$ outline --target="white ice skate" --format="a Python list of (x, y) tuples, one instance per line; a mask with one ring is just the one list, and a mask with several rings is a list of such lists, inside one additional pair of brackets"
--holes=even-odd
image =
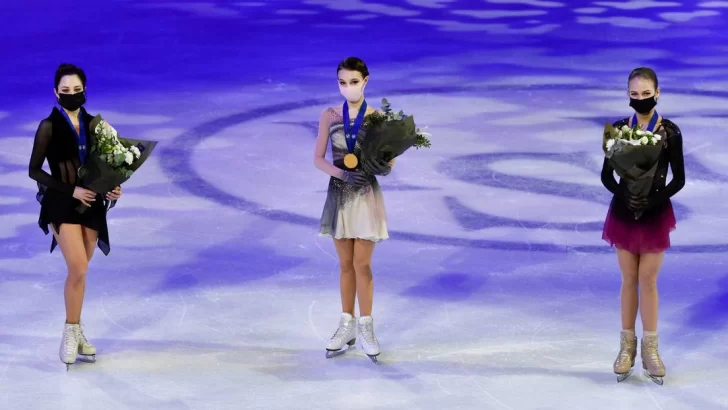
[(347, 349), (355, 344), (356, 340), (356, 332), (357, 330), (355, 318), (350, 314), (346, 313), (342, 313), (339, 326), (334, 334), (327, 344), (326, 351), (326, 358), (330, 358), (338, 356), (346, 352), (346, 350), (343, 350), (344, 346), (348, 346)]
[(75, 363), (79, 349), (78, 332), (79, 324), (65, 324), (62, 340), (59, 351), (60, 360), (66, 364), (68, 370), (71, 364)]
[(78, 350), (78, 354), (84, 356), (84, 361), (94, 363), (96, 360), (96, 349), (86, 338), (83, 332), (83, 327), (80, 323), (77, 328)]
[(359, 318), (358, 325), (358, 330), (361, 337), (361, 343), (364, 351), (373, 363), (378, 363), (378, 356), (380, 353), (380, 345), (374, 333), (373, 320), (371, 316), (363, 316)]

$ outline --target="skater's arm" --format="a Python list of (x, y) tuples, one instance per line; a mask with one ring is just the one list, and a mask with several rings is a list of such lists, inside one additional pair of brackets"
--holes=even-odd
[[(624, 190), (614, 176), (614, 169), (608, 159), (605, 156), (601, 173), (601, 180), (604, 186), (614, 195), (621, 199), (626, 199)], [(628, 124), (630, 118), (625, 118), (612, 124), (613, 128), (619, 129), (623, 126)]]
[(344, 171), (338, 168), (331, 163), (327, 161), (325, 157), (327, 149), (327, 145), (329, 140), (329, 127), (331, 115), (328, 108), (321, 115), (319, 123), (314, 155), (314, 165), (320, 170), (333, 177), (340, 179), (344, 179)]
[(624, 194), (620, 187), (618, 182), (614, 176), (614, 170), (609, 161), (605, 156), (601, 173), (601, 180), (603, 184), (611, 193), (620, 198), (624, 198)]
[(29, 177), (40, 184), (53, 189), (70, 195), (74, 195), (75, 185), (62, 182), (54, 178), (42, 168), (46, 158), (46, 153), (52, 137), (52, 123), (48, 120), (42, 120), (35, 135), (33, 147), (29, 165)]
[(660, 204), (666, 201), (682, 189), (685, 184), (685, 175), (683, 145), (683, 139), (679, 128), (673, 124), (674, 128), (672, 134), (667, 140), (668, 147), (667, 152), (670, 167), (672, 171), (672, 180), (666, 185), (664, 189), (655, 193), (648, 203), (650, 207)]

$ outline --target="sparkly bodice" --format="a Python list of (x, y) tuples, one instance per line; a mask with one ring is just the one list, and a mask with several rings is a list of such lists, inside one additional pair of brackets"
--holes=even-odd
[[(341, 115), (332, 108), (330, 108), (329, 137), (332, 149), (332, 158), (336, 166), (343, 169), (343, 158), (348, 152), (342, 115)], [(357, 139), (354, 150), (354, 154), (358, 157), (360, 157), (361, 147), (361, 143), (365, 135), (365, 131), (362, 126), (357, 133)], [(350, 126), (354, 126), (354, 118), (350, 122)], [(367, 116), (371, 114), (370, 112)]]

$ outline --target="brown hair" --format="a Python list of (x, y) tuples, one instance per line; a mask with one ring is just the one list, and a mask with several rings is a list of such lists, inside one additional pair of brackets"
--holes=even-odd
[(338, 65), (337, 69), (337, 73), (343, 69), (345, 70), (354, 71), (361, 73), (362, 77), (365, 78), (369, 76), (368, 68), (364, 62), (364, 61), (356, 57), (349, 57), (344, 60)]
[(637, 77), (649, 80), (653, 82), (656, 90), (658, 87), (658, 79), (655, 71), (650, 68), (646, 67), (640, 67), (633, 70), (630, 74), (628, 78), (628, 82)]

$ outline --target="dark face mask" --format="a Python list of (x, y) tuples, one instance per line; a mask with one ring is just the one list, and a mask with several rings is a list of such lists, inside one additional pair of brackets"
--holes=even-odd
[(77, 110), (86, 103), (85, 91), (73, 94), (59, 94), (59, 98), (58, 100), (60, 105), (67, 110), (71, 111), (75, 111)]
[(658, 104), (654, 96), (648, 98), (639, 100), (632, 98), (630, 100), (630, 106), (638, 113), (643, 114), (647, 114)]

